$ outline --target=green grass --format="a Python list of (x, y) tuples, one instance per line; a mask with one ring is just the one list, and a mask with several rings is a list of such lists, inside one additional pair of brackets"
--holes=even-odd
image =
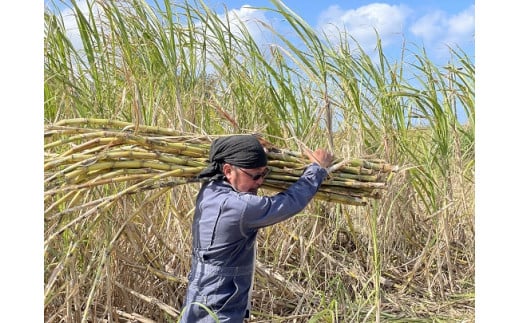
[[(72, 10), (79, 31), (81, 48), (76, 48), (52, 2), (45, 12), (44, 93), (44, 120), (47, 125), (69, 118), (97, 118), (131, 122), (139, 126), (166, 127), (197, 134), (261, 133), (275, 145), (298, 151), (301, 144), (311, 147), (327, 147), (340, 157), (376, 156), (401, 167), (381, 200), (359, 207), (314, 201), (302, 214), (259, 233), (258, 261), (270, 270), (257, 272), (253, 302), (256, 321), (276, 321), (357, 322), (362, 321), (443, 322), (474, 321), (474, 63), (465, 53), (454, 47), (451, 61), (440, 67), (433, 63), (424, 49), (404, 47), (402, 58), (390, 61), (379, 42), (375, 56), (360, 49), (354, 40), (342, 36), (337, 43), (321, 37), (308, 24), (277, 0), (267, 10), (288, 22), (294, 39), (264, 24), (272, 43), (265, 47), (258, 44), (243, 25), (237, 27), (242, 33), (231, 33), (231, 20), (222, 19), (202, 2), (184, 3), (164, 1), (151, 5), (138, 0), (91, 2), (88, 10), (82, 12), (75, 1), (63, 2)], [(130, 188), (114, 183), (100, 187), (61, 193), (62, 199), (46, 200), (45, 210), (53, 206), (45, 215), (44, 301), (46, 321), (87, 321), (96, 318), (132, 317), (133, 313), (158, 321), (175, 321), (182, 304), (190, 258), (190, 229), (197, 184), (137, 193), (115, 201), (108, 198)], [(60, 214), (60, 210), (92, 202), (104, 206), (88, 214), (79, 211)], [(464, 112), (468, 120), (461, 123), (455, 112)]]

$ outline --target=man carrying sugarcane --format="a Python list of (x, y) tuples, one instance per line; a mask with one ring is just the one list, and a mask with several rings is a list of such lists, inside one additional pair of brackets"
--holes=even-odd
[(301, 211), (312, 199), (327, 176), (327, 169), (333, 161), (333, 155), (326, 150), (318, 149), (313, 152), (305, 151), (312, 163), (307, 167), (300, 178), (285, 191), (272, 196), (258, 196), (256, 192), (269, 172), (265, 150), (256, 137), (251, 135), (236, 135), (216, 139), (210, 147), (209, 166), (197, 176), (205, 181), (197, 197), (195, 213), (192, 228), (192, 247), (191, 270), (188, 277), (189, 282), (185, 299), (181, 322), (216, 322), (212, 317), (217, 316), (220, 322), (243, 322), (249, 315), (256, 249), (256, 238), (258, 229), (278, 223), (291, 217)]

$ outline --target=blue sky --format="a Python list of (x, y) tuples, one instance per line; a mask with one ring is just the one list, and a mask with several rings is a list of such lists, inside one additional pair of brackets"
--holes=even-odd
[[(475, 47), (475, 1), (465, 0), (450, 1), (446, 0), (434, 1), (429, 0), (417, 1), (408, 0), (400, 1), (369, 1), (355, 0), (351, 1), (331, 0), (310, 1), (292, 0), (285, 0), (285, 4), (301, 17), (319, 33), (324, 32), (330, 36), (338, 32), (336, 27), (345, 28), (350, 35), (360, 43), (367, 52), (374, 48), (375, 40), (374, 28), (378, 31), (383, 43), (385, 56), (399, 55), (404, 40), (409, 48), (415, 52), (418, 47), (424, 46), (430, 58), (440, 64), (445, 64), (449, 58), (447, 46), (458, 46), (474, 61)], [(282, 31), (285, 27), (280, 18), (263, 11), (253, 8), (260, 7), (275, 7), (269, 0), (208, 0), (204, 2), (220, 14), (224, 13), (225, 8), (235, 16), (247, 21), (258, 19), (265, 21)], [(260, 30), (256, 30), (256, 34), (262, 34)]]

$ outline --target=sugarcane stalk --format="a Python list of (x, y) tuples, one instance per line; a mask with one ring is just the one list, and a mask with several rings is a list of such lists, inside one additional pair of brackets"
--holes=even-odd
[[(71, 119), (61, 120), (54, 124), (49, 127), (72, 126), (80, 126), (92, 128), (96, 127), (105, 129), (109, 128), (116, 129), (122, 129), (125, 131), (129, 131), (135, 129), (136, 125), (132, 123), (121, 121), (105, 119), (79, 118)], [(169, 136), (186, 135), (174, 129), (155, 126), (139, 125), (139, 132), (144, 133), (154, 133), (160, 135), (169, 135)]]
[[(207, 166), (207, 160), (211, 143), (217, 136), (204, 136), (181, 133), (173, 129), (140, 125), (138, 129), (131, 123), (112, 120), (79, 118), (60, 121), (46, 127), (45, 136), (46, 141), (44, 170), (45, 174), (46, 200), (55, 195), (65, 194), (52, 204), (48, 211), (54, 209), (57, 204), (64, 202), (72, 197), (68, 193), (77, 190), (88, 190), (101, 185), (127, 182), (132, 184), (124, 190), (126, 194), (162, 187), (171, 187), (196, 181), (195, 176)], [(323, 200), (356, 205), (363, 205), (367, 202), (365, 198), (380, 198), (378, 191), (386, 188), (387, 175), (397, 169), (383, 160), (374, 158), (353, 158), (335, 163), (329, 170), (329, 178), (323, 182), (316, 197)], [(282, 190), (298, 180), (310, 162), (308, 158), (299, 152), (269, 147), (267, 154), (271, 172), (265, 180), (263, 187), (273, 190)]]

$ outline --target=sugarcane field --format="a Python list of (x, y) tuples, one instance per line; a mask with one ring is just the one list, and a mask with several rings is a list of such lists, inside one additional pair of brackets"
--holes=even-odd
[[(267, 155), (267, 169), (257, 195), (270, 196), (286, 191), (296, 183), (312, 162), (305, 152), (322, 146), (335, 156), (316, 194), (304, 209), (286, 220), (257, 230), (250, 322), (475, 322), (475, 90), (475, 59), (458, 47), (450, 48), (450, 61), (440, 67), (425, 51), (403, 43), (403, 52), (412, 53), (395, 60), (388, 58), (379, 39), (374, 55), (339, 32), (338, 39), (326, 39), (280, 0), (272, 0), (270, 8), (255, 8), (287, 23), (284, 32), (261, 23), (270, 43), (261, 45), (243, 22), (225, 19), (201, 0), (152, 2), (137, 0), (113, 1), (51, 1), (46, 4), (44, 20), (43, 233), (43, 314), (45, 322), (180, 322), (192, 263), (192, 230), (198, 193), (205, 181), (197, 176), (210, 165), (211, 146), (220, 138), (231, 135), (254, 135)], [(78, 33), (72, 38), (65, 25), (72, 21)]]

